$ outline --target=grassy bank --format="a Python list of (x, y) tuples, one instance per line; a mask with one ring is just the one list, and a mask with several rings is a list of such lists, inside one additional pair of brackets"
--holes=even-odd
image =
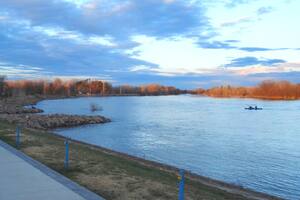
[[(177, 173), (172, 169), (168, 169), (158, 165), (156, 166), (147, 161), (143, 162), (132, 158), (103, 149), (73, 141), (70, 145), (70, 169), (66, 171), (63, 167), (64, 155), (64, 138), (46, 132), (28, 129), (23, 129), (22, 133), (20, 150), (26, 154), (82, 185), (107, 199), (150, 199), (177, 199)], [(268, 199), (273, 199), (266, 195), (251, 193), (245, 194), (243, 189), (239, 190), (233, 186), (228, 188), (236, 193), (236, 190), (249, 198), (244, 197), (238, 194), (234, 194), (202, 183), (191, 177), (186, 179), (186, 199), (237, 199), (251, 199), (256, 195)], [(0, 139), (15, 147), (15, 125), (0, 120)]]

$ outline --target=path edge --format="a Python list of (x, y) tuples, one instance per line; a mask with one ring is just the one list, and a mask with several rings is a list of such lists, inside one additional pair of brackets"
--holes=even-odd
[(61, 184), (69, 189), (87, 200), (106, 200), (98, 195), (73, 181), (57, 172), (51, 169), (45, 165), (37, 161), (18, 150), (6, 143), (1, 140), (0, 141), (0, 146), (7, 150), (28, 163), (48, 176)]

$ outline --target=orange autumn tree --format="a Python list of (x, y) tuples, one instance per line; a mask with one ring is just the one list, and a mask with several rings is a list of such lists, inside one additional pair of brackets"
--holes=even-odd
[(217, 97), (246, 97), (250, 98), (273, 99), (300, 99), (300, 84), (297, 84), (291, 83), (287, 81), (263, 81), (263, 82), (256, 86), (252, 87), (243, 87), (225, 86), (215, 87), (204, 91), (203, 94), (208, 96)]
[[(64, 80), (57, 78), (52, 81), (44, 80), (11, 80), (3, 82), (3, 87), (2, 96), (7, 96), (7, 97), (11, 96), (30, 95), (47, 95), (66, 96), (87, 95), (96, 94), (94, 95), (105, 93), (105, 92), (109, 93), (111, 89), (111, 84), (104, 81), (96, 80), (93, 81), (87, 80), (80, 81), (76, 80)], [(1, 91), (1, 81), (0, 83), (0, 93)]]

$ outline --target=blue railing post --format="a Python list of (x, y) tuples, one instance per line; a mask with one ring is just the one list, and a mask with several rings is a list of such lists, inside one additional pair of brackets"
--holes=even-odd
[(178, 199), (180, 200), (184, 200), (184, 185), (185, 181), (184, 178), (185, 180), (184, 175), (184, 171), (182, 168), (179, 173), (179, 192)]
[(16, 147), (19, 148), (20, 146), (20, 134), (21, 130), (20, 125), (17, 125), (16, 130)]
[(69, 141), (67, 138), (64, 143), (65, 145), (65, 155), (64, 168), (67, 169), (68, 169), (69, 165)]

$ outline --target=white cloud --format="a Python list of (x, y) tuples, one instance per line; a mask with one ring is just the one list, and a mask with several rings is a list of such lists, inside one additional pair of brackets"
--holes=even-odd
[(226, 27), (238, 25), (242, 23), (250, 22), (254, 19), (252, 17), (248, 16), (244, 17), (242, 17), (237, 19), (229, 20), (231, 21), (226, 21), (221, 23), (220, 26)]
[(0, 63), (0, 74), (5, 76), (8, 78), (39, 78), (47, 76), (50, 76), (48, 75), (52, 73), (50, 72), (45, 71), (41, 68), (37, 67), (26, 66), (22, 65), (16, 66), (3, 63)]
[(8, 19), (7, 16), (1, 16), (0, 14), (0, 21), (4, 21)]
[(163, 0), (164, 3), (172, 3), (176, 1), (177, 0)]
[(233, 68), (228, 68), (228, 70), (235, 74), (239, 75), (243, 75), (260, 74), (265, 73), (263, 74), (272, 73), (277, 73), (296, 72), (300, 72), (300, 63), (283, 63), (275, 66), (269, 67), (271, 66), (264, 66), (258, 65), (249, 67)]

